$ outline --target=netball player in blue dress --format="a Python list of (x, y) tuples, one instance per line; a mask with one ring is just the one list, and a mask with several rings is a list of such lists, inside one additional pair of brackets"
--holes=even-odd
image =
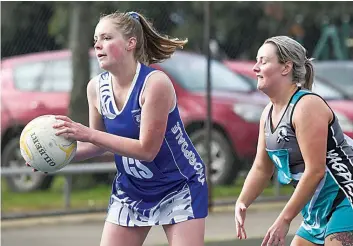
[(204, 245), (205, 218), (208, 213), (208, 191), (204, 164), (196, 151), (185, 130), (179, 114), (175, 92), (172, 84), (167, 75), (148, 66), (150, 64), (160, 62), (170, 57), (177, 48), (182, 48), (187, 41), (167, 38), (159, 34), (140, 13), (132, 12), (128, 13), (114, 13), (102, 17), (96, 27), (94, 36), (95, 52), (101, 68), (106, 71), (91, 80), (87, 87), (90, 127), (84, 126), (64, 116), (56, 116), (65, 122), (53, 126), (58, 130), (57, 134), (79, 141), (78, 148), (74, 161), (81, 161), (109, 151), (115, 154), (115, 161), (118, 172), (113, 183), (108, 212), (101, 240), (101, 246), (138, 246), (142, 245), (151, 227), (155, 225), (162, 225), (170, 245), (176, 246), (189, 245), (197, 246)]
[(340, 246), (353, 245), (353, 152), (352, 141), (342, 131), (337, 118), (326, 102), (319, 96), (311, 92), (313, 81), (313, 66), (310, 60), (306, 58), (306, 51), (304, 47), (294, 40), (285, 36), (276, 36), (268, 39), (259, 49), (254, 70), (258, 77), (258, 89), (265, 93), (271, 101), (264, 110), (261, 118), (257, 154), (235, 207), (235, 216), (237, 231), (237, 236), (241, 239), (246, 237), (244, 223), (246, 210), (267, 185), (276, 167), (278, 171), (278, 180), (284, 184), (291, 184), (295, 187), (295, 191), (276, 220), (266, 234), (261, 246), (285, 246), (285, 238), (291, 222), (301, 210), (303, 221), (292, 242), (292, 246), (334, 245)]

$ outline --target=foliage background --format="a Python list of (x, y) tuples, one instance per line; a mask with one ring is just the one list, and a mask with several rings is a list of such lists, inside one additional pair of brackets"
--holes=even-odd
[[(257, 49), (266, 38), (276, 35), (289, 35), (301, 41), (311, 54), (320, 37), (323, 23), (335, 24), (339, 27), (345, 18), (352, 26), (353, 18), (353, 4), (349, 2), (261, 2), (246, 1), (242, 2), (212, 2), (211, 31), (212, 39), (217, 42), (221, 51), (220, 56), (236, 59), (252, 59), (256, 54)], [(3, 57), (48, 50), (64, 49), (69, 47), (69, 34), (71, 19), (70, 11), (73, 2), (1, 2), (1, 30), (2, 34), (1, 57)], [(105, 2), (88, 2), (85, 7), (90, 14), (88, 26), (93, 37), (94, 28), (101, 14), (117, 11), (139, 11), (152, 20), (157, 30), (170, 36), (185, 37), (189, 38), (189, 45), (185, 48), (197, 52), (201, 52), (203, 45), (203, 2), (183, 1), (185, 2), (171, 1), (152, 2), (146, 1), (129, 1)], [(349, 57), (353, 58), (353, 53), (351, 48)]]

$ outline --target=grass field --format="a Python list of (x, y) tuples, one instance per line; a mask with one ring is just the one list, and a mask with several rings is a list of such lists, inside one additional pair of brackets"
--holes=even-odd
[[(49, 190), (45, 191), (38, 191), (27, 193), (14, 193), (9, 191), (4, 180), (1, 183), (1, 198), (2, 213), (22, 212), (64, 209), (64, 197), (63, 193), (64, 181), (64, 177), (57, 177)], [(76, 190), (71, 192), (71, 208), (76, 209), (101, 208), (105, 208), (108, 202), (111, 189), (110, 185), (99, 185), (93, 188), (85, 190)], [(212, 190), (212, 195), (215, 200), (221, 198), (224, 199), (235, 199), (240, 193), (244, 179), (239, 178), (235, 184), (231, 186), (214, 186)], [(280, 194), (283, 195), (291, 194), (293, 188), (289, 186), (281, 186), (280, 190)], [(274, 196), (274, 191), (271, 185), (263, 191), (263, 196)]]

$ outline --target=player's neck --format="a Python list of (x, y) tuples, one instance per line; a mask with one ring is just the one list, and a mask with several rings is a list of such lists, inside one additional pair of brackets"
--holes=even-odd
[(273, 95), (270, 98), (271, 101), (274, 107), (275, 108), (280, 109), (287, 106), (289, 101), (298, 88), (297, 86), (291, 86), (290, 89), (286, 88), (286, 89), (281, 91), (280, 89), (281, 88), (277, 88), (277, 90), (280, 90), (280, 91), (278, 91)]
[(110, 72), (112, 75), (112, 82), (116, 84), (116, 86), (123, 88), (125, 87), (129, 87), (131, 84), (136, 73), (137, 65), (138, 67), (138, 62), (134, 60), (132, 61), (126, 62), (122, 62), (118, 67), (117, 65), (115, 70)]

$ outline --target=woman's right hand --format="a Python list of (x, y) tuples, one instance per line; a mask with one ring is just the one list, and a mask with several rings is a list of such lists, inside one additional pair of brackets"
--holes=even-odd
[(237, 202), (235, 206), (235, 219), (237, 234), (238, 239), (246, 239), (247, 237), (246, 232), (244, 226), (244, 224), (246, 216), (246, 212), (247, 208), (245, 204), (240, 202), (239, 203)]
[[(37, 172), (39, 170), (32, 168), (33, 173), (34, 172)], [(30, 164), (26, 162), (26, 166), (31, 167), (31, 165)], [(44, 172), (44, 174), (47, 174), (47, 172)]]

